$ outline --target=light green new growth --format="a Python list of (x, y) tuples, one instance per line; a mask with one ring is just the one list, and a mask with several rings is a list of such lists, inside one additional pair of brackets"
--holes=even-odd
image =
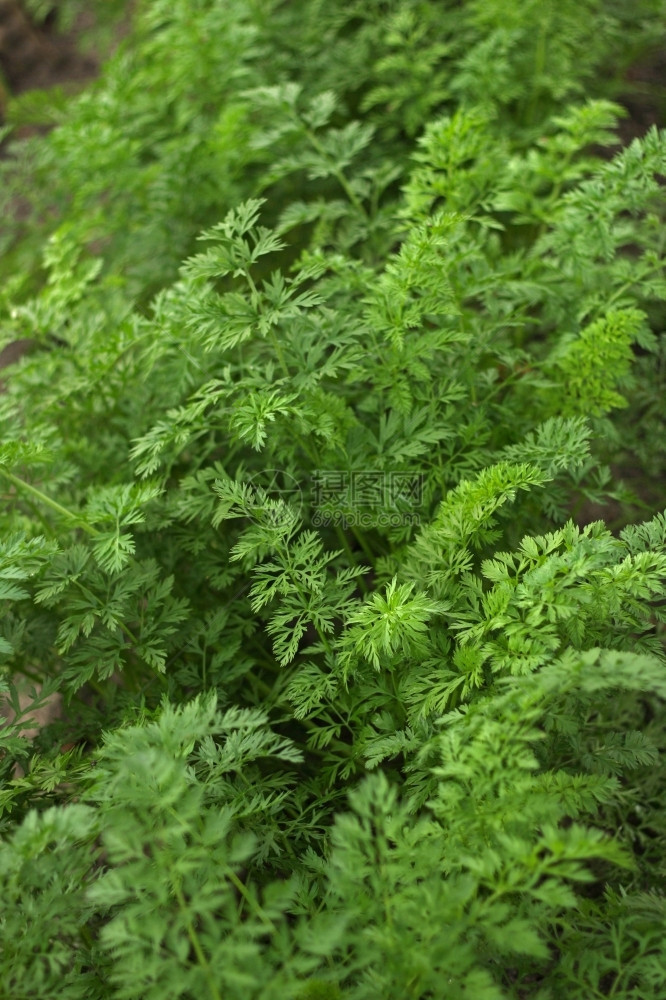
[[(27, 337), (30, 351), (4, 374), (0, 406), (0, 681), (5, 720), (0, 732), (0, 996), (46, 1000), (659, 1000), (666, 996), (663, 877), (666, 834), (664, 749), (666, 522), (658, 489), (666, 469), (663, 349), (666, 134), (655, 128), (620, 148), (623, 81), (663, 41), (664, 1), (432, 0), (138, 0), (128, 35), (94, 84), (75, 97), (16, 98), (7, 121), (59, 122), (47, 135), (9, 137), (0, 184), (8, 221), (1, 238), (0, 346)], [(60, 697), (57, 716), (41, 728), (33, 718)]]

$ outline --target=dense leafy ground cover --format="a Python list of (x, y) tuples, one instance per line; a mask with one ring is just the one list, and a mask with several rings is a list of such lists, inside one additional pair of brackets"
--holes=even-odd
[[(56, 122), (48, 137), (12, 142), (2, 166), (3, 197), (16, 220), (3, 231), (0, 345), (27, 339), (30, 352), (5, 373), (0, 405), (0, 651), (7, 722), (0, 734), (0, 993), (11, 998), (256, 1000), (523, 1000), (666, 998), (665, 896), (666, 772), (664, 765), (666, 518), (659, 511), (664, 468), (665, 134), (655, 129), (622, 149), (616, 136), (626, 69), (663, 41), (663, 0), (464, 0), (302, 0), (146, 0), (138, 5), (133, 30), (96, 83), (75, 99), (28, 94), (9, 110), (10, 119)], [(60, 716), (29, 736), (26, 720), (59, 693)], [(612, 511), (613, 524), (589, 520), (590, 504)]]

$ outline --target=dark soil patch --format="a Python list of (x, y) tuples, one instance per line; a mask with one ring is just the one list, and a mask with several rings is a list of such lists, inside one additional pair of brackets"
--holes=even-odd
[(629, 69), (626, 78), (626, 91), (617, 98), (628, 112), (628, 116), (620, 124), (619, 131), (621, 143), (627, 146), (633, 139), (643, 136), (652, 125), (662, 129), (666, 122), (666, 49), (660, 49)]
[(89, 54), (83, 54), (77, 47), (77, 36), (92, 25), (91, 15), (85, 15), (69, 34), (61, 35), (52, 30), (52, 20), (47, 19), (43, 26), (36, 25), (29, 17), (18, 0), (0, 0), (0, 67), (6, 91), (16, 95), (35, 88), (41, 89), (73, 82), (85, 82), (97, 74), (99, 67), (98, 59)]

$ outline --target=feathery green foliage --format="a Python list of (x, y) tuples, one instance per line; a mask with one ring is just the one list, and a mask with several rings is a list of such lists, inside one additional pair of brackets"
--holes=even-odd
[[(663, 353), (666, 134), (656, 129), (618, 149), (622, 73), (661, 37), (663, 0), (635, 3), (382, 0), (360, 3), (145, 0), (137, 5), (132, 30), (94, 86), (47, 114), (59, 124), (44, 138), (11, 141), (2, 170), (6, 198), (30, 190), (31, 214), (3, 234), (0, 346), (27, 337), (29, 352), (6, 373), (0, 403), (0, 667), (6, 719), (0, 734), (1, 993), (10, 997), (173, 1000), (520, 1000), (659, 999), (666, 995), (663, 879), (666, 838), (664, 746), (666, 517), (649, 498), (664, 467)], [(58, 717), (30, 731), (31, 714), (59, 695)], [(588, 513), (613, 503), (609, 526)]]

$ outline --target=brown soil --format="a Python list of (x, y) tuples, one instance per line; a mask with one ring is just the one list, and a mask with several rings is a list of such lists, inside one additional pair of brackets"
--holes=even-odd
[(35, 88), (41, 89), (70, 82), (86, 82), (98, 72), (98, 61), (91, 55), (82, 53), (77, 49), (76, 36), (87, 28), (84, 18), (69, 35), (57, 34), (51, 30), (48, 19), (43, 27), (33, 23), (24, 10), (19, 0), (0, 0), (0, 69), (3, 79), (4, 87), (0, 82), (0, 100), (9, 93), (16, 95)]
[(620, 124), (619, 132), (622, 144), (625, 145), (646, 133), (651, 126), (662, 128), (666, 125), (666, 51), (661, 49), (631, 68), (626, 75), (626, 92), (619, 97), (619, 102), (626, 108), (628, 115)]
[[(79, 51), (79, 38), (94, 26), (94, 19), (90, 12), (80, 17), (69, 33), (61, 34), (53, 30), (53, 17), (48, 17), (43, 25), (36, 25), (27, 14), (20, 0), (0, 0), (0, 125), (3, 119), (6, 103), (10, 95), (17, 96), (30, 90), (64, 86), (70, 89), (82, 86), (99, 73), (100, 57)], [(0, 371), (19, 359), (31, 345), (32, 341), (17, 341), (0, 350)], [(22, 126), (20, 135), (27, 135), (42, 130), (33, 126)], [(125, 25), (118, 29), (118, 39), (122, 35)], [(18, 204), (14, 207), (20, 214), (22, 205)], [(0, 378), (0, 394), (3, 390), (3, 383)]]

